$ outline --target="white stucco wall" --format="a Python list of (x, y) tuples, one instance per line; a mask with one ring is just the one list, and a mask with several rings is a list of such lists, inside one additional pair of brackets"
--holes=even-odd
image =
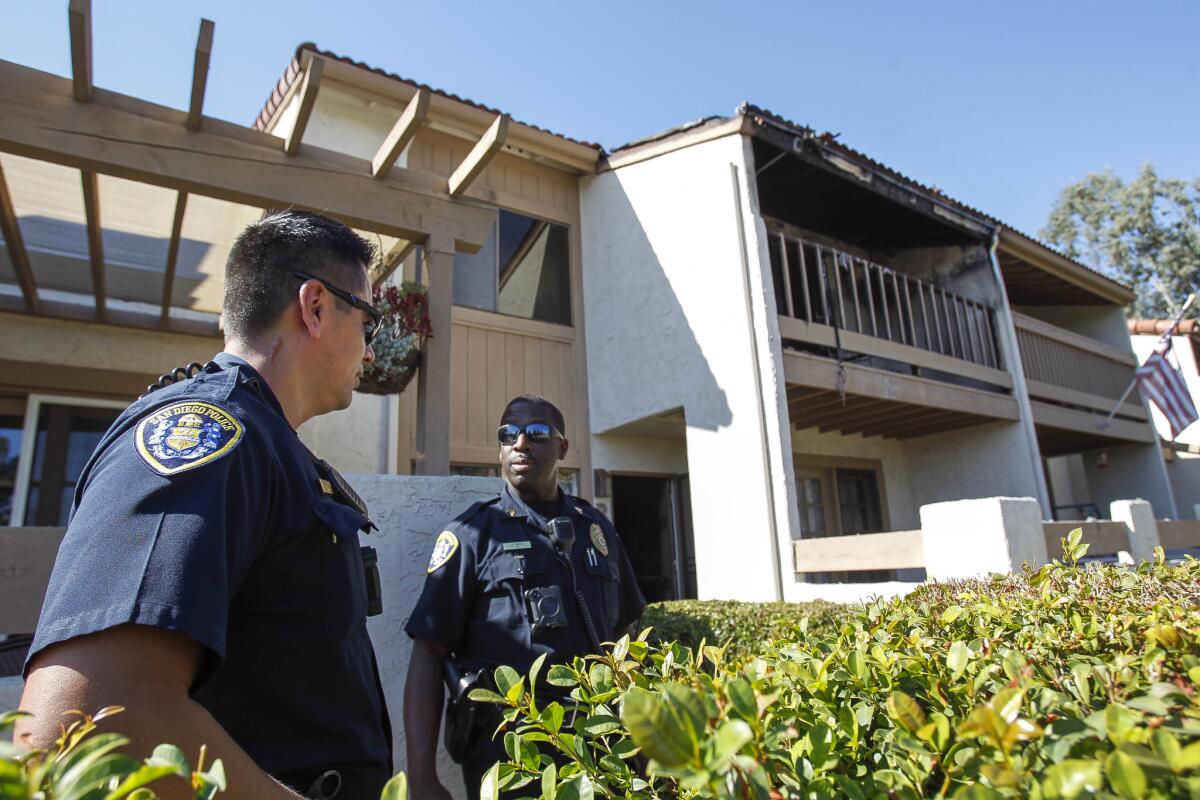
[[(403, 688), (412, 647), (403, 627), (423, 585), (434, 540), (447, 523), (474, 502), (495, 495), (503, 483), (497, 478), (438, 477), (358, 474), (346, 476), (369, 506), (371, 518), (380, 529), (377, 533), (362, 537), (363, 544), (375, 547), (378, 552), (384, 603), (384, 613), (367, 621), (376, 652), (384, 691), (393, 726), (395, 766), (397, 770), (406, 770), (403, 718)], [(460, 768), (439, 748), (438, 770), (444, 784), (459, 799), (464, 797)]]
[[(692, 499), (699, 596), (705, 598), (774, 599), (777, 571), (771, 517), (787, 506), (786, 469), (778, 426), (778, 386), (766, 386), (767, 432), (764, 436), (753, 358), (755, 341), (774, 318), (766, 312), (761, 282), (765, 253), (759, 252), (751, 194), (745, 189), (746, 157), (742, 138), (735, 134), (583, 180), (581, 187), (583, 271), (591, 424), (597, 435), (630, 422), (682, 407), (686, 418), (686, 449)], [(743, 184), (739, 193), (748, 241), (751, 289), (758, 329), (751, 330), (730, 164), (738, 165)], [(764, 383), (779, 379), (770, 368), (770, 341), (758, 348)], [(771, 452), (770, 479), (763, 453)], [(774, 510), (766, 487), (774, 488)], [(594, 447), (602, 447), (603, 437), (594, 437)]]
[[(1157, 518), (1177, 518), (1177, 510), (1160, 447), (1156, 444), (1122, 444), (1084, 451), (1082, 457), (1091, 499), (1099, 508), (1102, 515), (1107, 517), (1110, 504), (1117, 500), (1139, 498), (1149, 501)], [(1099, 467), (1101, 450), (1107, 456), (1107, 466)]]
[(1018, 422), (997, 422), (903, 440), (909, 485), (914, 507), (945, 501), (1001, 496), (1018, 497), (1038, 497), (1038, 481), (1032, 470), (1033, 457), (1030, 452), (1028, 439)]
[(1074, 305), (1072, 306), (1023, 306), (1015, 309), (1019, 312), (1123, 350), (1129, 350), (1129, 336), (1126, 321), (1122, 307), (1113, 305), (1095, 306)]
[(659, 475), (682, 475), (688, 473), (688, 464), (686, 442), (683, 438), (674, 439), (628, 436), (605, 435), (592, 437), (592, 460), (594, 468), (619, 473), (645, 473)]
[(395, 402), (389, 397), (355, 392), (350, 408), (313, 418), (299, 428), (298, 433), (307, 446), (341, 472), (388, 473), (388, 438), (392, 435), (390, 403)]

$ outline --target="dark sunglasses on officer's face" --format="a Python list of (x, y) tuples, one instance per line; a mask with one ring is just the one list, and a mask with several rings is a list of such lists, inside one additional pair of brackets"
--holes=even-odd
[(308, 273), (300, 271), (293, 271), (292, 275), (303, 280), (316, 280), (334, 295), (367, 314), (368, 320), (364, 322), (364, 337), (367, 345), (370, 345), (381, 329), (383, 324), (383, 314), (371, 304), (352, 294), (340, 289), (323, 279)]
[(499, 444), (506, 446), (513, 446), (523, 432), (528, 442), (535, 443), (544, 443), (556, 437), (560, 437), (563, 435), (549, 424), (534, 422), (521, 426), (514, 424), (505, 424), (498, 427), (497, 436)]

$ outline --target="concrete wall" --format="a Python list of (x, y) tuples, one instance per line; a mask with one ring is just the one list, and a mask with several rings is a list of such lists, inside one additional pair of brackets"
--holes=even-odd
[(895, 268), (913, 277), (928, 281), (946, 290), (995, 308), (1001, 304), (1001, 299), (991, 267), (988, 249), (982, 244), (965, 246), (945, 246), (913, 248), (879, 254), (877, 258), (882, 264)]
[[(1122, 499), (1139, 498), (1150, 502), (1156, 518), (1175, 518), (1177, 513), (1160, 448), (1157, 444), (1122, 444), (1084, 451), (1082, 457), (1091, 499), (1106, 517), (1111, 502)], [(1107, 467), (1098, 466), (1101, 450), (1107, 455)]]
[[(735, 134), (585, 179), (581, 187), (583, 270), (591, 427), (595, 435), (679, 408), (686, 417), (687, 471), (690, 475), (699, 596), (705, 598), (774, 599), (779, 536), (789, 538), (788, 460), (784, 458), (779, 409), (782, 368), (771, 363), (779, 347), (767, 341), (776, 314), (761, 281), (767, 254), (758, 246), (765, 237), (745, 181), (749, 162), (742, 137)], [(730, 164), (738, 165), (742, 184), (740, 193), (750, 264), (750, 289), (745, 282)], [(768, 417), (758, 393), (758, 372), (762, 372)], [(603, 448), (603, 436), (595, 436), (594, 447)]]
[(682, 475), (688, 473), (687, 447), (684, 438), (674, 439), (610, 435), (592, 437), (592, 458), (594, 467), (612, 472), (657, 474), (662, 475)]
[[(368, 504), (372, 519), (380, 528), (378, 533), (362, 537), (363, 543), (375, 547), (378, 552), (384, 599), (384, 613), (369, 620), (368, 625), (376, 651), (383, 686), (393, 727), (395, 765), (398, 770), (406, 770), (403, 718), (403, 688), (412, 645), (403, 627), (423, 585), (434, 540), (447, 523), (474, 502), (495, 495), (503, 483), (497, 478), (436, 477), (369, 475), (348, 475), (350, 482)], [(444, 784), (459, 798), (464, 797), (460, 770), (439, 747), (438, 769)]]
[(302, 425), (298, 432), (302, 440), (320, 457), (326, 460), (341, 472), (378, 473), (390, 473), (388, 461), (388, 436), (394, 436), (391, 405), (397, 401), (389, 397), (366, 394), (356, 392), (350, 408), (315, 418)]
[(998, 496), (1022, 497), (1037, 496), (1037, 478), (1032, 471), (1032, 455), (1029, 450), (1029, 443), (1019, 422), (998, 422), (903, 440), (912, 504), (917, 507), (936, 502)]

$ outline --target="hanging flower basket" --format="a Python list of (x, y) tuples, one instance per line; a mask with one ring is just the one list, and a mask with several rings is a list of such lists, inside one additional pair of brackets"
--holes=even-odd
[(383, 327), (372, 343), (375, 359), (371, 364), (366, 365), (357, 391), (372, 394), (385, 395), (401, 393), (411, 380), (420, 364), (426, 338), (432, 334), (426, 290), (420, 284), (405, 281), (401, 287), (374, 288), (373, 303), (384, 315)]

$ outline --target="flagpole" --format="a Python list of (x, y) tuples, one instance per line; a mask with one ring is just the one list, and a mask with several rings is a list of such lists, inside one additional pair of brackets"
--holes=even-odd
[[(1169, 340), (1197, 296), (1194, 291), (1187, 298), (1167, 330), (1156, 343), (1156, 347), (1164, 341)], [(1111, 426), (1113, 418), (1138, 383), (1135, 376), (1104, 420), (1098, 423), (1098, 429), (1104, 430)]]

